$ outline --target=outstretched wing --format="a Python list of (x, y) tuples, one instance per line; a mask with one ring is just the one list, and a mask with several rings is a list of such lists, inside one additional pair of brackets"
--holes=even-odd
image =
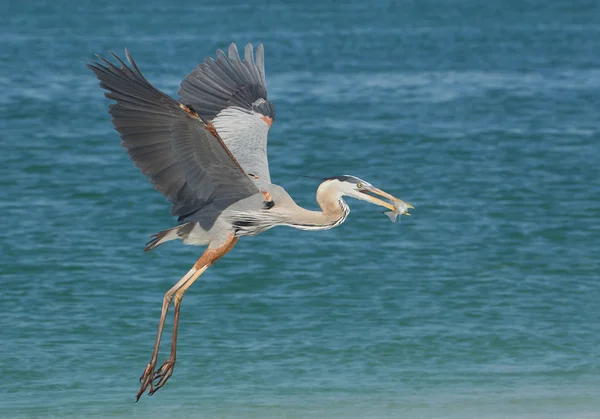
[(117, 102), (109, 107), (113, 123), (122, 138), (122, 142), (134, 163), (156, 188), (173, 204), (171, 214), (183, 217), (200, 209), (209, 203), (218, 202), (224, 207), (260, 191), (245, 173), (219, 137), (211, 124), (205, 124), (197, 114), (152, 86), (142, 75), (129, 52), (125, 50), (129, 66), (113, 53), (120, 67), (101, 57), (101, 62), (92, 62), (87, 65), (96, 75), (100, 81), (100, 86), (108, 91), (105, 96)]
[(217, 50), (215, 59), (208, 57), (184, 79), (178, 92), (181, 102), (190, 107), (202, 117), (212, 122), (226, 145), (248, 175), (253, 179), (270, 183), (267, 153), (267, 133), (275, 117), (273, 104), (267, 101), (264, 65), (264, 50), (261, 43), (257, 46), (255, 59), (252, 44), (245, 45), (244, 60), (240, 59), (236, 45), (232, 43), (229, 48), (228, 58), (223, 51)]

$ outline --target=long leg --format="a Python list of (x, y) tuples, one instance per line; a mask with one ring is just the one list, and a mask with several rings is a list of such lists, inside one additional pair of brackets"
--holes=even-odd
[[(232, 235), (220, 246), (215, 248), (210, 246), (185, 276), (173, 287), (165, 294), (157, 338), (151, 361), (148, 365), (141, 379), (142, 383), (137, 395), (138, 400), (148, 387), (150, 387), (149, 395), (152, 395), (165, 384), (172, 374), (176, 358), (176, 345), (180, 307), (181, 301), (185, 292), (208, 267), (234, 247), (238, 240), (238, 238)], [(168, 359), (155, 374), (154, 371), (164, 324), (169, 305), (173, 298), (175, 295), (175, 310), (171, 348), (171, 353)], [(155, 380), (159, 381), (154, 385), (151, 383)]]
[(151, 360), (148, 364), (144, 372), (140, 378), (141, 386), (136, 396), (136, 400), (138, 400), (148, 387), (152, 390), (152, 381), (155, 371), (156, 364), (163, 331), (169, 307), (174, 295), (178, 289), (186, 283), (197, 271), (195, 264), (174, 286), (165, 293), (163, 300), (161, 315), (157, 334)]
[[(172, 375), (176, 359), (176, 347), (178, 331), (178, 325), (181, 303), (185, 292), (195, 281), (199, 275), (191, 278), (176, 291), (174, 298), (174, 320), (170, 355), (168, 359), (159, 369), (155, 374), (153, 381), (157, 381), (149, 392), (150, 396), (160, 389)], [(223, 256), (233, 248), (237, 242), (239, 238), (231, 236), (225, 244), (207, 256), (203, 262), (202, 258), (197, 262), (196, 267), (203, 272), (205, 270), (218, 259)]]

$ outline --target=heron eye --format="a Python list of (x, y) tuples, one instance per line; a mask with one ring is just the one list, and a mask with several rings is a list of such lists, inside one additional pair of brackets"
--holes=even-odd
[(360, 182), (357, 184), (357, 188), (359, 189), (363, 188), (363, 184), (364, 183)]

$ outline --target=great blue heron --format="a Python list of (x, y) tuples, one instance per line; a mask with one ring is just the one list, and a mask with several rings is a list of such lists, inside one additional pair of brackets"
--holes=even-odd
[[(180, 99), (175, 100), (152, 86), (141, 73), (127, 49), (125, 53), (129, 66), (113, 53), (120, 67), (99, 56), (100, 62), (91, 61), (88, 66), (100, 80), (100, 86), (108, 91), (105, 96), (117, 102), (109, 107), (113, 124), (120, 135), (124, 146), (134, 163), (150, 181), (172, 204), (171, 214), (178, 217), (178, 226), (154, 234), (143, 250), (148, 251), (170, 240), (180, 239), (186, 244), (208, 247), (189, 271), (164, 296), (158, 331), (151, 359), (140, 379), (141, 385), (136, 397), (137, 401), (148, 388), (150, 395), (160, 389), (172, 375), (176, 359), (176, 345), (181, 301), (185, 292), (208, 267), (232, 249), (241, 236), (252, 236), (273, 227), (283, 225), (305, 230), (323, 230), (335, 227), (344, 222), (350, 211), (342, 196), (364, 200), (397, 212), (397, 198), (356, 177), (348, 175), (325, 178), (317, 189), (316, 200), (322, 211), (311, 211), (298, 206), (283, 188), (271, 183), (267, 157), (267, 134), (275, 118), (274, 105), (267, 100), (264, 66), (264, 51), (261, 43), (257, 48), (255, 57), (251, 43), (245, 47), (244, 60), (240, 59), (236, 45), (231, 43), (227, 57), (221, 49), (216, 52), (216, 59), (207, 58), (184, 79), (178, 92)], [(168, 309), (173, 299), (175, 310), (170, 357), (159, 369), (155, 370), (163, 330)], [(375, 195), (391, 200), (386, 202)]]

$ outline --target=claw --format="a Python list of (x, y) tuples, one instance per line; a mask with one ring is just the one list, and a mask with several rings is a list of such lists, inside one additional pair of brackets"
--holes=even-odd
[(167, 380), (172, 376), (174, 368), (175, 363), (175, 359), (168, 359), (154, 374), (154, 376), (152, 380), (152, 384), (153, 388), (149, 391), (149, 395), (152, 395), (166, 384)]
[(136, 403), (144, 393), (148, 387), (150, 387), (149, 394), (153, 393), (153, 378), (155, 374), (154, 369), (155, 371), (155, 364), (149, 363), (146, 368), (144, 372), (140, 378), (141, 385), (139, 390), (136, 396)]

